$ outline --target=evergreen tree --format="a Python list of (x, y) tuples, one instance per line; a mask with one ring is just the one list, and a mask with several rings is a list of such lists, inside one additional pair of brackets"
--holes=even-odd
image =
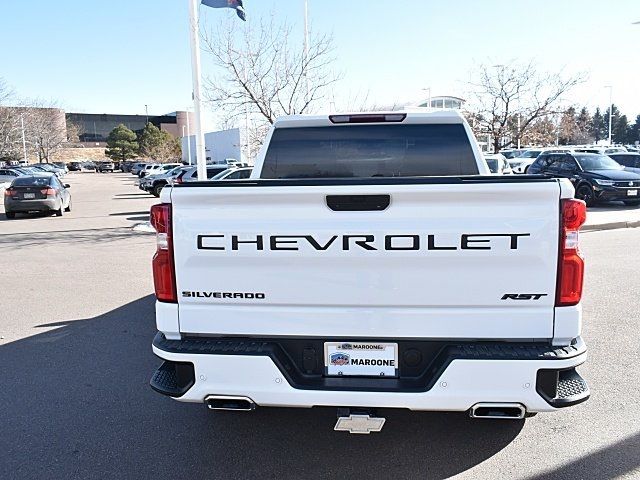
[[(612, 105), (611, 108), (612, 113), (611, 118), (611, 128), (612, 142), (622, 144), (628, 143), (629, 139), (629, 124), (626, 115), (622, 115), (616, 105)], [(607, 111), (603, 117), (603, 119), (607, 134), (608, 139), (609, 112)]]
[(140, 135), (139, 142), (140, 151), (141, 155), (148, 157), (161, 162), (165, 162), (171, 160), (175, 160), (181, 156), (181, 148), (179, 140), (167, 132), (161, 130), (151, 123), (147, 123)]
[(153, 124), (148, 122), (140, 134), (139, 139), (139, 147), (140, 155), (151, 158), (155, 158), (154, 152), (162, 142), (163, 138), (161, 130)]
[(113, 129), (109, 134), (107, 140), (107, 145), (106, 156), (116, 161), (125, 161), (129, 159), (137, 157), (139, 147), (136, 140), (137, 138), (135, 133), (124, 125), (120, 124)]
[(578, 132), (576, 115), (576, 111), (574, 107), (569, 107), (562, 115), (559, 125), (559, 137), (558, 135), (559, 144), (566, 145), (575, 144)]
[(617, 118), (613, 116), (612, 135), (612, 142), (620, 144), (626, 144), (630, 143), (630, 128), (628, 120), (626, 115), (622, 115)]
[(575, 142), (578, 144), (584, 144), (591, 143), (593, 140), (592, 132), (593, 128), (592, 120), (590, 115), (586, 107), (583, 107), (578, 115), (576, 119), (576, 124), (577, 132)]
[(598, 107), (595, 112), (593, 116), (591, 121), (592, 127), (591, 133), (594, 138), (594, 141), (597, 142), (606, 138), (606, 129), (603, 117), (600, 111), (600, 108)]
[(640, 115), (638, 115), (635, 120), (634, 124), (630, 126), (629, 131), (629, 143), (634, 144), (635, 144), (636, 141), (640, 141)]

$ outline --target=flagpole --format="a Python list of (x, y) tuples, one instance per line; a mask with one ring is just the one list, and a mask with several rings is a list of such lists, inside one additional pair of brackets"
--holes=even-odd
[(200, 181), (207, 179), (206, 170), (205, 144), (202, 121), (201, 73), (200, 50), (198, 7), (201, 0), (187, 0), (189, 4), (190, 30), (191, 61), (192, 65), (193, 99), (194, 104), (195, 142), (197, 169), (197, 176)]

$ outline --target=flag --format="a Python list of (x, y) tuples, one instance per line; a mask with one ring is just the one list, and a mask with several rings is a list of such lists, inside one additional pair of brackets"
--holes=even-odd
[(201, 3), (206, 6), (214, 8), (234, 8), (238, 16), (241, 20), (246, 21), (246, 14), (243, 5), (243, 0), (202, 0)]

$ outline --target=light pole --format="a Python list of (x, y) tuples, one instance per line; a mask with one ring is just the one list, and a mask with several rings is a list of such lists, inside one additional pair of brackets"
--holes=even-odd
[(188, 161), (189, 165), (191, 165), (191, 160), (190, 141), (190, 135), (187, 133), (185, 136), (185, 129), (187, 129), (187, 126), (183, 125), (182, 128), (182, 134), (183, 138), (186, 138), (186, 142)]
[(149, 105), (145, 104), (145, 110), (146, 120), (146, 124), (150, 123), (149, 122), (148, 117), (148, 106)]
[(608, 141), (609, 147), (612, 143), (612, 106), (613, 108), (612, 99), (612, 89), (613, 89), (612, 85), (607, 85), (603, 88), (608, 88), (609, 90), (609, 115), (608, 136)]
[(190, 130), (190, 114), (188, 106), (187, 109), (187, 139), (188, 137), (187, 144), (187, 149), (189, 165), (192, 165), (191, 153)]
[(27, 156), (26, 143), (25, 134), (24, 119), (22, 113), (21, 115), (21, 125), (22, 135), (23, 151), (23, 155), (25, 163), (27, 163)]

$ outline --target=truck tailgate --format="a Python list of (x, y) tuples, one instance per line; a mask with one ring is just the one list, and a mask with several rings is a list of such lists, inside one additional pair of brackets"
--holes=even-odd
[[(181, 333), (254, 336), (316, 336), (330, 338), (393, 338), (540, 339), (553, 337), (554, 307), (558, 256), (560, 184), (553, 180), (508, 182), (498, 181), (472, 182), (358, 185), (270, 185), (177, 187), (172, 190), (174, 249)], [(389, 206), (383, 210), (335, 211), (327, 206), (328, 195), (337, 195), (346, 202), (365, 203), (368, 195), (389, 196)]]

